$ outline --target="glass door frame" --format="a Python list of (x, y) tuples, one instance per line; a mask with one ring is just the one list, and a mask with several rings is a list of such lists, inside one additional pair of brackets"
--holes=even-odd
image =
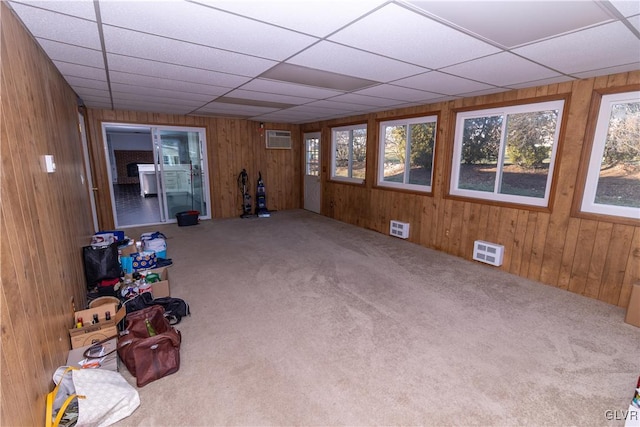
[[(207, 212), (200, 215), (200, 219), (212, 219), (212, 209), (210, 193), (208, 154), (206, 142), (206, 128), (200, 127), (157, 125), (140, 123), (118, 122), (101, 122), (105, 163), (107, 171), (113, 218), (115, 228), (124, 228), (171, 223), (176, 223), (178, 219), (168, 216), (165, 190), (163, 161), (161, 147), (157, 146), (155, 136), (160, 136), (160, 131), (167, 130), (174, 131), (197, 132), (200, 137), (201, 172), (203, 202), (207, 208)], [(157, 222), (134, 224), (122, 226), (118, 224), (118, 218), (113, 183), (112, 167), (107, 136), (107, 128), (116, 127), (129, 127), (149, 128), (151, 134), (154, 163), (154, 167), (158, 189), (158, 205), (161, 221)]]

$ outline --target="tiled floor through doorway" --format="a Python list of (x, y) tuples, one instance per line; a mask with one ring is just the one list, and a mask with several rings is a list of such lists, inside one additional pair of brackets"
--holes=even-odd
[(149, 195), (145, 197), (141, 195), (139, 184), (114, 184), (113, 187), (116, 204), (117, 220), (118, 226), (127, 226), (143, 224), (156, 223), (161, 222), (159, 202), (157, 195)]

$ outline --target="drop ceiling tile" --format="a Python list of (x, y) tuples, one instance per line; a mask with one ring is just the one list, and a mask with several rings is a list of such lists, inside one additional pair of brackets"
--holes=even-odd
[(97, 109), (105, 109), (109, 110), (113, 108), (110, 102), (90, 101), (86, 101), (82, 100), (86, 103), (83, 104), (87, 107)]
[[(165, 38), (104, 25), (103, 30), (107, 52), (179, 65), (204, 69), (208, 70), (248, 76), (256, 76), (275, 65), (274, 61), (254, 57)], [(135, 43), (130, 42), (135, 39)]]
[(114, 90), (113, 93), (113, 99), (114, 103), (119, 102), (135, 102), (141, 104), (139, 105), (146, 104), (150, 106), (150, 107), (156, 104), (173, 105), (180, 108), (184, 108), (188, 107), (191, 109), (195, 109), (200, 107), (205, 103), (199, 101), (166, 96), (157, 96), (143, 95), (126, 92), (122, 92)]
[(146, 87), (157, 89), (162, 89), (175, 91), (194, 94), (208, 95), (209, 97), (221, 95), (229, 91), (229, 88), (222, 87), (167, 79), (120, 72), (110, 70), (110, 78), (112, 84), (117, 83)]
[[(38, 8), (61, 13), (89, 20), (96, 21), (95, 9), (93, 1), (87, 0), (72, 1), (68, 0), (42, 0), (38, 1), (28, 0), (21, 0), (17, 3), (21, 3)], [(17, 2), (11, 2), (12, 6)]]
[(90, 21), (24, 5), (17, 3), (11, 3), (12, 7), (30, 31), (33, 36), (37, 38), (43, 38), (74, 45), (96, 49), (101, 49), (101, 45), (97, 25), (95, 22)]
[(614, 7), (620, 11), (622, 15), (628, 18), (629, 17), (640, 14), (640, 2), (635, 0), (609, 0), (609, 2), (613, 4)]
[(460, 94), (459, 97), (471, 97), (487, 95), (503, 92), (510, 90), (511, 89), (503, 88), (493, 88), (495, 89), (490, 89)]
[(250, 80), (252, 78), (231, 74), (218, 72), (155, 61), (125, 56), (113, 54), (108, 54), (107, 59), (110, 71), (119, 71), (147, 76), (163, 78), (195, 83), (232, 88), (242, 84)]
[(74, 88), (75, 93), (82, 98), (87, 97), (99, 97), (107, 99), (110, 99), (110, 94), (108, 90), (101, 89), (87, 88)]
[(69, 76), (64, 79), (74, 88), (83, 88), (98, 89), (108, 91), (108, 83), (104, 80), (97, 80), (78, 77)]
[(307, 103), (313, 100), (312, 98), (283, 95), (239, 89), (232, 91), (225, 95), (227, 97), (261, 101), (282, 103), (298, 105)]
[(574, 73), (573, 76), (580, 79), (584, 78), (588, 78), (600, 76), (605, 75), (621, 73), (640, 70), (640, 61), (618, 66), (601, 68), (581, 73)]
[[(616, 22), (573, 33), (512, 50), (517, 54), (565, 73), (570, 74), (580, 73), (602, 68), (603, 65), (616, 66), (639, 61), (640, 52), (640, 40), (620, 22)], [(584, 50), (588, 45), (588, 51)]]
[(408, 10), (395, 4), (389, 4), (329, 37), (330, 40), (425, 67), (435, 69), (498, 52), (499, 49), (419, 14)]
[(469, 31), (508, 48), (516, 46), (612, 20), (612, 16), (593, 1), (535, 1), (530, 0), (493, 2), (487, 1), (409, 1), (415, 6)]
[(325, 108), (334, 111), (360, 111), (363, 107), (362, 105), (349, 103), (340, 102), (333, 100), (318, 100), (305, 105), (312, 107)]
[(353, 93), (349, 93), (330, 98), (331, 101), (335, 101), (353, 104), (357, 104), (360, 108), (367, 107), (390, 107), (399, 104), (397, 100), (390, 99), (364, 95)]
[(447, 95), (456, 95), (460, 93), (489, 89), (493, 86), (487, 84), (444, 73), (436, 71), (432, 71), (392, 82), (395, 85)]
[(417, 90), (389, 84), (385, 84), (357, 91), (355, 93), (363, 95), (367, 95), (407, 102), (408, 101), (417, 101), (436, 96), (441, 98), (442, 94), (436, 94), (425, 91)]
[(341, 94), (344, 92), (334, 90), (282, 82), (258, 78), (242, 86), (241, 89), (263, 92), (309, 98), (326, 98)]
[(574, 78), (568, 76), (562, 75), (562, 76), (551, 78), (532, 81), (511, 85), (507, 85), (507, 87), (514, 89), (533, 87), (537, 86), (548, 85), (570, 81), (575, 80)]
[(450, 74), (459, 76), (464, 78), (477, 80), (495, 86), (506, 86), (534, 80), (538, 80), (560, 76), (560, 74), (511, 53), (504, 52), (449, 67), (442, 68), (442, 71)]
[(424, 72), (424, 68), (402, 62), (330, 42), (322, 41), (286, 61), (293, 64), (373, 80), (379, 82), (385, 82)]
[(172, 114), (185, 115), (191, 112), (190, 107), (183, 107), (172, 104), (163, 104), (159, 103), (151, 104), (138, 102), (126, 101), (114, 102), (114, 109), (119, 110), (126, 110), (137, 111), (152, 112), (166, 114)]
[(276, 25), (319, 37), (324, 37), (374, 9), (387, 0), (363, 0), (355, 1), (333, 0), (308, 0), (302, 1), (280, 0), (273, 1), (255, 0), (232, 1), (209, 0), (195, 0), (199, 3), (205, 4), (255, 19), (272, 23)]
[(117, 92), (126, 93), (134, 95), (149, 96), (155, 96), (179, 99), (188, 100), (193, 100), (194, 102), (205, 103), (211, 100), (213, 96), (205, 94), (192, 93), (188, 93), (175, 90), (168, 90), (159, 88), (149, 87), (119, 83), (112, 82), (111, 87), (112, 91)]
[(206, 105), (205, 105), (198, 109), (198, 111), (203, 112), (213, 112), (217, 113), (222, 112), (228, 112), (231, 114), (238, 114), (250, 116), (276, 111), (277, 109), (272, 108), (242, 105), (223, 103), (212, 102)]
[(628, 18), (628, 22), (637, 30), (640, 32), (640, 15), (638, 15)]
[(61, 73), (65, 77), (78, 77), (97, 80), (102, 80), (107, 81), (106, 74), (104, 69), (69, 63), (57, 61), (53, 61), (56, 66)]
[(62, 43), (40, 38), (36, 40), (44, 50), (50, 59), (71, 63), (101, 68), (104, 68), (104, 62), (101, 50), (85, 48), (79, 46)]
[(193, 3), (170, 1), (154, 2), (152, 7), (145, 1), (129, 1), (125, 2), (103, 1), (101, 7), (102, 23), (147, 33), (217, 48), (275, 60), (283, 60), (319, 39), (221, 11)]

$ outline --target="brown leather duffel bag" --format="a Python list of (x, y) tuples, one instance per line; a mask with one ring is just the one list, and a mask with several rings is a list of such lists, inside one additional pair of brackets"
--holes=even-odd
[(181, 336), (178, 330), (171, 326), (164, 316), (164, 308), (159, 305), (153, 305), (141, 310), (126, 314), (126, 328), (118, 339), (118, 354), (129, 371), (136, 379), (137, 386), (141, 387), (151, 382), (178, 371), (180, 366), (180, 352)]

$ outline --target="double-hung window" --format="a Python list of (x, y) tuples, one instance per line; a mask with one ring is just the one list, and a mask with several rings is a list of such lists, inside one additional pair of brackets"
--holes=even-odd
[(380, 122), (380, 134), (378, 176), (378, 185), (382, 186), (426, 192), (430, 192), (432, 187), (432, 174), (437, 125), (437, 116), (423, 117)]
[(367, 124), (338, 127), (332, 128), (331, 180), (335, 180), (357, 183), (363, 183), (366, 175), (366, 156), (367, 134)]
[(602, 95), (596, 125), (581, 206), (581, 211), (585, 212), (623, 217), (635, 219), (640, 219), (640, 91)]
[(451, 195), (502, 202), (544, 207), (548, 206), (555, 160), (563, 112), (564, 100), (551, 101), (461, 112), (457, 113), (451, 178), (449, 191)]

